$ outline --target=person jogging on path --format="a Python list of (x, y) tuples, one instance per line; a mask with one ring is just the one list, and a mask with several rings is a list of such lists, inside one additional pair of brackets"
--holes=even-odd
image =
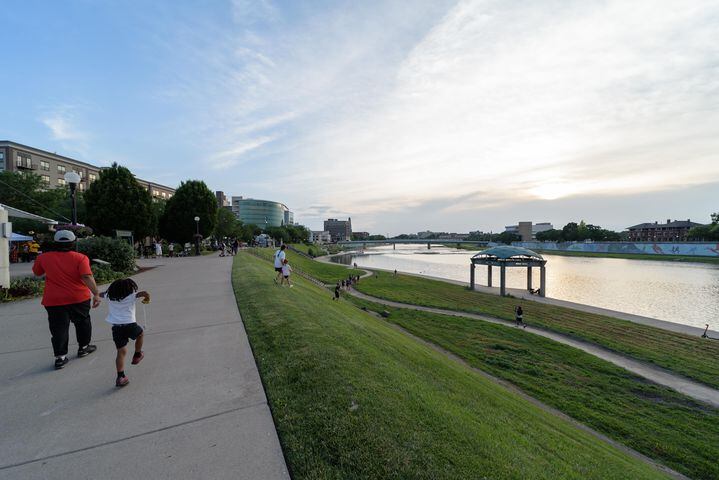
[(274, 267), (277, 274), (275, 278), (275, 283), (281, 282), (282, 278), (282, 269), (286, 255), (285, 250), (287, 246), (283, 244), (280, 249), (275, 252), (274, 257)]
[(518, 326), (523, 326), (525, 329), (527, 325), (523, 322), (523, 310), (520, 304), (515, 307), (515, 326), (520, 327)]
[(70, 361), (67, 359), (70, 321), (74, 324), (79, 348), (77, 354), (79, 359), (94, 352), (98, 347), (90, 344), (92, 331), (90, 308), (96, 308), (100, 303), (100, 296), (90, 266), (88, 257), (75, 251), (76, 237), (72, 231), (60, 230), (54, 234), (55, 250), (39, 255), (31, 269), (36, 276), (45, 275), (46, 279), (42, 302), (48, 314), (48, 320), (55, 360), (55, 369), (61, 369)]

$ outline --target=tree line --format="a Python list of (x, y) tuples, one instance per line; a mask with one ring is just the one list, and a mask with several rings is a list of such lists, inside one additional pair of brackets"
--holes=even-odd
[[(192, 242), (198, 231), (203, 237), (234, 238), (248, 243), (263, 230), (257, 226), (243, 223), (228, 209), (218, 208), (216, 197), (202, 180), (189, 180), (182, 182), (170, 199), (153, 199), (149, 191), (139, 184), (129, 169), (115, 163), (111, 167), (100, 170), (98, 179), (90, 184), (84, 192), (76, 190), (78, 223), (86, 225), (97, 235), (114, 237), (117, 230), (130, 230), (136, 239), (147, 237), (159, 237), (178, 243)], [(69, 196), (69, 187), (47, 188), (39, 176), (30, 172), (0, 172), (0, 202), (34, 214), (70, 223), (71, 207)], [(309, 231), (303, 226), (268, 227), (264, 232), (279, 241), (290, 242), (308, 241)], [(47, 232), (47, 225), (32, 220), (14, 219), (13, 228), (18, 233)]]

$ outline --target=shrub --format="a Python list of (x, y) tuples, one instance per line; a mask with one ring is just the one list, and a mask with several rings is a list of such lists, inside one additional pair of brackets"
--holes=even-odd
[(42, 294), (44, 287), (44, 280), (30, 277), (11, 280), (10, 289), (0, 289), (0, 301), (5, 302), (27, 297), (37, 296)]
[(100, 259), (110, 263), (111, 270), (118, 272), (129, 273), (135, 271), (135, 261), (133, 248), (124, 240), (105, 237), (92, 237), (78, 240), (78, 251), (88, 256), (91, 260), (96, 259)]
[(125, 273), (113, 271), (110, 267), (111, 266), (94, 264), (91, 267), (95, 280), (97, 284), (103, 284), (110, 283), (118, 279), (123, 278), (127, 275)]

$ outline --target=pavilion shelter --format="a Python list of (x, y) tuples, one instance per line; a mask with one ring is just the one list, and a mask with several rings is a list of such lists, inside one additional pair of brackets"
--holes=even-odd
[(545, 268), (546, 260), (539, 254), (531, 250), (522, 247), (508, 246), (495, 246), (482, 251), (475, 255), (471, 258), (470, 275), (470, 289), (475, 290), (475, 269), (477, 265), (485, 265), (488, 267), (487, 274), (487, 285), (492, 288), (492, 271), (493, 267), (499, 267), (500, 271), (500, 296), (506, 296), (506, 268), (517, 267), (527, 267), (527, 289), (532, 291), (532, 267), (540, 267), (540, 280), (539, 295), (543, 297), (546, 295), (546, 273)]

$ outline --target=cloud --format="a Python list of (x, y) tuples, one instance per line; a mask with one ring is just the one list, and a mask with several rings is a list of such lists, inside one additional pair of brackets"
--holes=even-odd
[[(205, 131), (209, 162), (219, 170), (243, 162), (242, 183), (229, 173), (218, 179), (227, 190), (252, 187), (257, 195), (277, 195), (276, 184), (282, 182), (283, 201), (310, 215), (350, 212), (381, 228), (393, 227), (396, 213), (422, 207), (450, 214), (571, 199), (613, 197), (632, 192), (656, 192), (719, 180), (719, 109), (710, 107), (719, 103), (719, 52), (714, 45), (719, 7), (716, 2), (697, 0), (688, 5), (648, 1), (531, 2), (490, 0), (478, 1), (356, 2), (321, 8), (308, 6), (287, 11), (269, 2), (232, 2), (233, 27), (208, 38), (186, 31), (182, 50), (194, 71), (205, 72), (178, 85), (188, 103), (199, 105), (190, 128)], [(325, 205), (323, 212), (303, 205)]]
[(89, 154), (89, 150), (88, 143), (90, 139), (89, 133), (80, 127), (80, 122), (79, 118), (83, 110), (83, 107), (76, 105), (65, 104), (46, 109), (40, 115), (38, 120), (49, 129), (51, 138), (58, 143), (60, 147), (70, 152), (74, 152), (86, 158)]
[(253, 139), (234, 145), (230, 149), (219, 152), (214, 155), (214, 160), (212, 163), (212, 168), (217, 169), (225, 169), (237, 165), (242, 160), (242, 156), (247, 153), (260, 147), (270, 142), (275, 138), (268, 136), (264, 136)]

